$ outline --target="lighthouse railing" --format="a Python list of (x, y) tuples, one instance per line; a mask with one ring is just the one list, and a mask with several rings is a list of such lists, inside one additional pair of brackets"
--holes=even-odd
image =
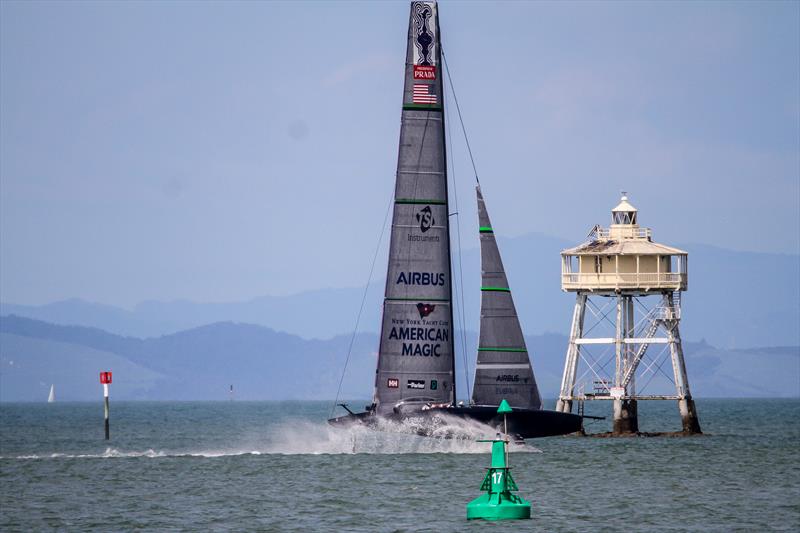
[(649, 228), (645, 228), (636, 226), (618, 225), (611, 228), (605, 228), (599, 227), (595, 229), (595, 235), (598, 240), (608, 240), (612, 238), (648, 239), (651, 239), (652, 235), (652, 230)]
[(667, 273), (590, 273), (562, 272), (562, 289), (569, 289), (641, 289), (645, 290), (662, 289), (684, 290), (687, 283), (688, 274), (675, 272)]

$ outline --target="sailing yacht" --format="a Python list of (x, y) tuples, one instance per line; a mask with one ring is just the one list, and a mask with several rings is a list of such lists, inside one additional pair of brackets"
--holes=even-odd
[(48, 403), (54, 403), (55, 401), (55, 395), (54, 388), (54, 384), (51, 384), (51, 385), (48, 398)]
[(398, 422), (413, 420), (417, 433), (430, 434), (453, 417), (473, 420), (499, 428), (502, 419), (496, 414), (498, 404), (505, 398), (515, 410), (507, 418), (509, 434), (524, 438), (565, 434), (580, 431), (582, 418), (575, 414), (544, 410), (511, 293), (480, 187), (477, 191), (482, 270), (480, 336), (473, 394), (469, 405), (457, 405), (452, 295), (451, 262), (445, 135), (442, 55), (437, 4), (433, 1), (413, 1), (410, 14), (398, 160), (388, 266), (373, 403), (363, 412), (355, 413), (342, 403), (348, 414), (328, 421), (335, 426), (358, 424), (377, 426), (383, 420)]

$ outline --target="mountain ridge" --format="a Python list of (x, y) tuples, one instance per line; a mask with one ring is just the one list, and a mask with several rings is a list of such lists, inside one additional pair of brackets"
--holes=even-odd
[[(800, 255), (734, 251), (708, 245), (677, 245), (689, 251), (689, 290), (683, 294), (683, 319), (681, 327), (684, 338), (707, 338), (715, 345), (733, 349), (771, 344), (800, 345)], [(0, 302), (0, 315), (12, 314), (59, 324), (95, 327), (114, 333), (138, 337), (153, 337), (225, 320), (256, 324), (310, 339), (328, 339), (351, 332), (364, 292), (363, 288), (314, 289), (289, 296), (262, 296), (242, 302), (198, 303), (185, 300), (166, 302), (144, 301), (131, 310), (71, 299), (40, 306), (24, 306)], [(550, 331), (564, 334), (568, 332), (574, 296), (560, 291), (559, 251), (575, 243), (542, 234), (528, 234), (519, 237), (498, 239), (523, 329), (531, 333), (540, 334)], [(479, 301), (479, 250), (471, 248), (463, 252), (465, 329), (477, 329)], [(369, 285), (361, 323), (361, 330), (377, 332), (380, 326), (380, 317), (385, 277)], [(460, 295), (453, 298), (460, 306)]]
[[(45, 401), (50, 384), (55, 382), (60, 400), (91, 400), (99, 393), (97, 373), (103, 370), (114, 370), (114, 396), (119, 399), (148, 400), (225, 400), (229, 398), (229, 386), (234, 385), (236, 398), (244, 400), (331, 399), (335, 396), (348, 351), (351, 336), (343, 335), (327, 340), (308, 340), (258, 325), (229, 322), (214, 323), (164, 336), (142, 339), (121, 336), (93, 328), (57, 325), (21, 317), (3, 316), (0, 320), (0, 401)], [(684, 342), (690, 382), (695, 396), (737, 397), (772, 396), (800, 396), (800, 346), (723, 350), (704, 342)], [(554, 333), (526, 336), (536, 378), (543, 395), (551, 398), (558, 394), (567, 337)], [(340, 398), (369, 398), (374, 384), (377, 338), (375, 334), (362, 332), (356, 335)], [(464, 349), (458, 340), (456, 372), (460, 398), (466, 399), (469, 387), (460, 358)], [(473, 368), (477, 334), (465, 331), (468, 364)], [(671, 386), (657, 381), (654, 386)]]

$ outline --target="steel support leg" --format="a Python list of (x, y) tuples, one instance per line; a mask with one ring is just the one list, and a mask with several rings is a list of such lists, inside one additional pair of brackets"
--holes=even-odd
[[(625, 343), (624, 339), (634, 337), (634, 318), (633, 301), (630, 296), (618, 296), (617, 302), (616, 345), (616, 359), (615, 386), (618, 387), (622, 386), (622, 380), (628, 367), (633, 364), (633, 346)], [(638, 408), (636, 400), (626, 398), (635, 395), (634, 378), (624, 388), (625, 399), (614, 399), (613, 422), (613, 433), (617, 435), (638, 433)]]
[(620, 400), (614, 400), (613, 423), (613, 435), (626, 435), (638, 433), (638, 409), (637, 400), (633, 399), (624, 399)]
[[(678, 326), (679, 318), (675, 318), (665, 322), (668, 329), (669, 343), (677, 394), (679, 398), (678, 402), (679, 410), (681, 415), (683, 432), (687, 434), (702, 434), (695, 405), (690, 392), (681, 339)], [(670, 292), (666, 297), (670, 310), (674, 307), (674, 298)], [(680, 315), (673, 313), (676, 317)]]
[(574, 309), (569, 341), (566, 357), (559, 398), (556, 404), (556, 411), (565, 412), (572, 412), (574, 390), (577, 368), (580, 356), (580, 346), (575, 342), (582, 337), (585, 312), (586, 298), (586, 294), (578, 293), (576, 297), (576, 301)]

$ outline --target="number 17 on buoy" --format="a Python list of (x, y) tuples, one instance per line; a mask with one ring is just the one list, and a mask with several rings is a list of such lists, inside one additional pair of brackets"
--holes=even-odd
[(112, 373), (110, 370), (105, 372), (100, 372), (100, 383), (103, 384), (104, 400), (104, 418), (105, 436), (105, 440), (110, 440), (109, 421), (109, 386), (112, 382)]

